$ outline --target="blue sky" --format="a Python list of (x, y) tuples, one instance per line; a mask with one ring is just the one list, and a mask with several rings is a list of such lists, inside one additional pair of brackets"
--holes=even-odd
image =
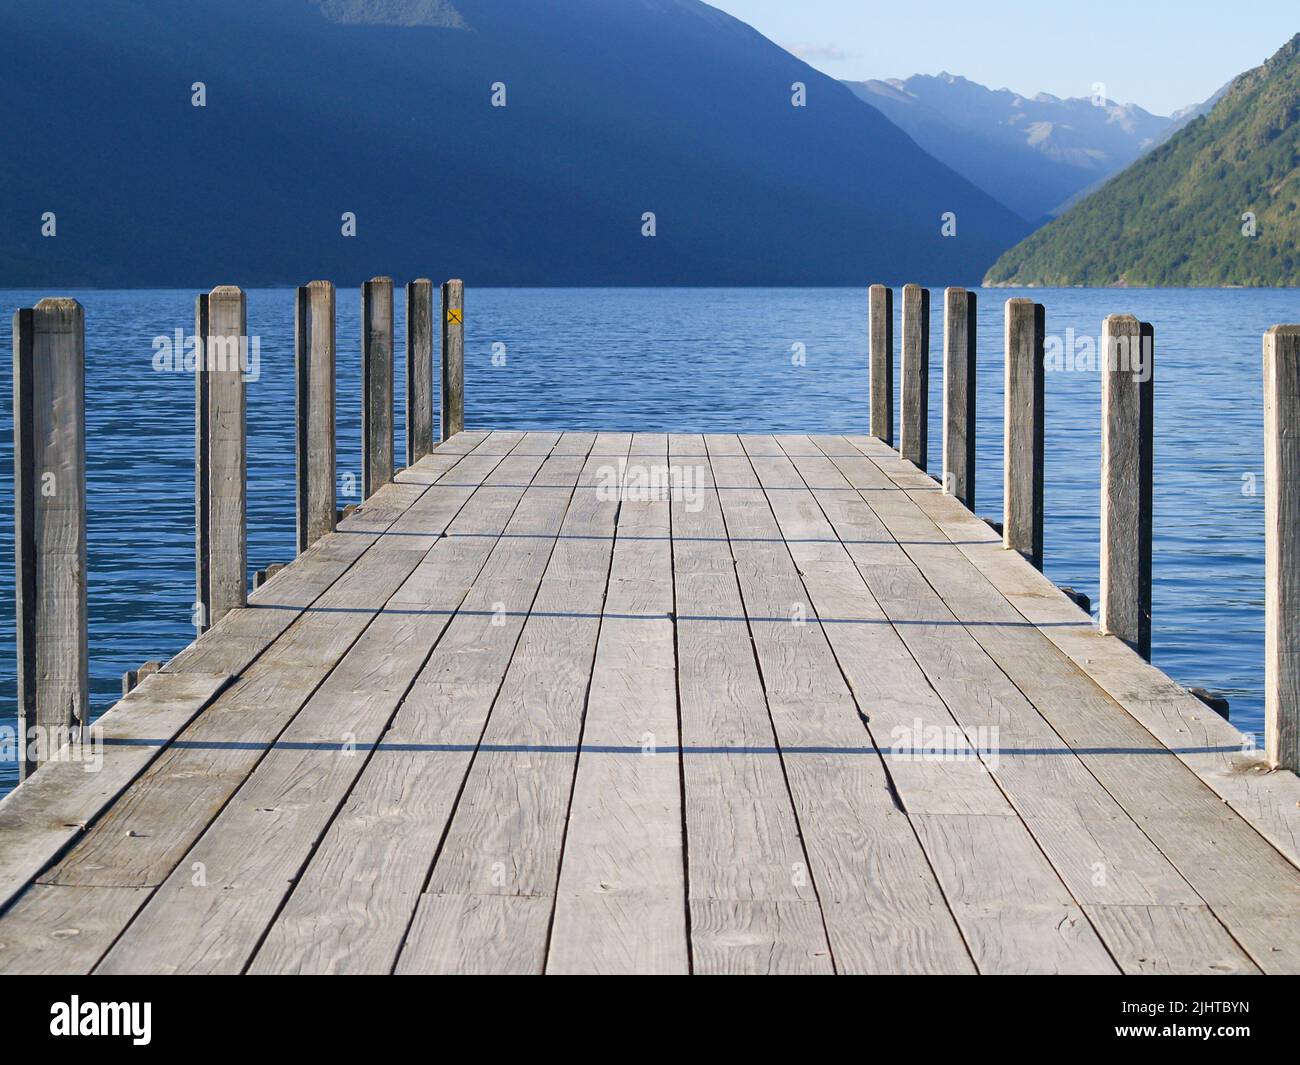
[(1204, 99), (1237, 74), (1260, 64), (1300, 29), (1300, 3), (1280, 0), (1088, 0), (1082, 3), (1057, 0), (801, 0), (705, 0), (747, 22), (830, 76), (859, 80), (948, 71), (996, 88), (1006, 87), (1029, 96), (1042, 90), (1060, 96), (1089, 96), (1095, 83), (1103, 83), (1108, 97), (1162, 114)]

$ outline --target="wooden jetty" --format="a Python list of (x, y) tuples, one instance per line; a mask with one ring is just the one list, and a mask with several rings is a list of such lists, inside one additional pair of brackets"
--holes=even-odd
[[(444, 285), (439, 325), (429, 282), (415, 282), (406, 305), (422, 309), (410, 343), (427, 358), (441, 335), (444, 439), (432, 446), (432, 370), (413, 369), (409, 465), (391, 473), (392, 282), (376, 278), (364, 292), (366, 367), (387, 378), (365, 388), (369, 498), (339, 521), (333, 511), (333, 372), (333, 289), (319, 283), (299, 293), (299, 556), (247, 595), (226, 586), (198, 638), (57, 751), (0, 804), (0, 971), (11, 973), (770, 973), (1300, 973), (1300, 780), (1286, 767), (1296, 728), (1295, 504), (1300, 478), (1300, 331), (1274, 330), (1265, 341), (1269, 415), (1270, 744), (1258, 752), (1220, 715), (1145, 661), (1150, 609), (1150, 431), (1147, 382), (1117, 375), (1105, 385), (1103, 631), (1035, 566), (1042, 553), (1042, 308), (1012, 300), (1007, 320), (1009, 479), (1003, 532), (973, 514), (974, 294), (948, 293), (943, 482), (892, 450), (892, 404), (870, 404), (872, 436), (462, 430), (463, 296), (458, 281)], [(209, 515), (207, 574), (227, 573), (244, 518), (230, 475), (205, 496), (204, 471), (243, 461), (242, 394), (229, 378), (198, 394), (199, 454), (198, 516)], [(40, 637), (56, 620), (62, 704), (24, 703), (38, 725), (69, 711), (67, 671), (81, 667), (66, 619), (80, 607), (36, 534), (19, 561), (36, 569), (37, 610), (24, 631)], [(871, 299), (872, 382), (892, 379), (892, 295), (876, 287)], [(904, 376), (923, 373), (928, 292), (904, 293)], [(21, 312), (20, 347), (48, 317), (68, 359), (80, 311), (62, 303)], [(232, 333), (244, 307), (236, 289), (200, 301), (201, 336)], [(925, 390), (903, 380), (903, 444), (924, 436)], [(37, 387), (18, 426), (50, 429)], [(1116, 317), (1106, 335), (1142, 338), (1149, 326)], [(232, 518), (213, 529), (217, 501)]]

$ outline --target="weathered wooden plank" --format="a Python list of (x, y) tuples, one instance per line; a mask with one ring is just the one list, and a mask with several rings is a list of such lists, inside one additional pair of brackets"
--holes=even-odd
[[(935, 566), (971, 567), (902, 493), (874, 494), (872, 507), (846, 491), (846, 476), (867, 459), (842, 458), (850, 446), (839, 438), (818, 438), (816, 442), (837, 458), (794, 457), (792, 461), (809, 484), (819, 486), (816, 497), (903, 640), (951, 714), (978, 749), (989, 770), (1075, 900), (1090, 914), (1089, 906), (1196, 906), (1202, 900), (986, 653), (928, 583)], [(1135, 955), (1133, 938), (1120, 930), (1097, 927), (1110, 953), (1126, 971), (1145, 971), (1154, 947), (1173, 959), (1186, 953), (1179, 925), (1157, 924), (1152, 932), (1158, 938)], [(872, 576), (879, 569), (879, 550), (862, 541), (896, 540), (920, 566), (906, 582), (880, 582)], [(1250, 963), (1219, 925), (1220, 957), (1237, 952), (1239, 963), (1250, 969)], [(805, 442), (798, 438), (780, 438), (783, 445)], [(983, 579), (969, 571), (965, 579)]]
[(335, 367), (335, 293), (333, 283), (326, 281), (315, 281), (297, 290), (295, 327), (296, 386), (297, 549), (300, 554), (336, 528)]
[(691, 469), (700, 491), (695, 501), (674, 500), (671, 505), (674, 581), (677, 609), (678, 684), (683, 760), (692, 956), (696, 973), (769, 972), (832, 972), (833, 964), (817, 896), (808, 874), (810, 859), (800, 839), (800, 830), (749, 637), (733, 556), (719, 498), (730, 487), (725, 481), (716, 487), (708, 450), (702, 437), (671, 435), (668, 442), (673, 463)]
[(361, 297), (362, 379), (362, 449), (363, 499), (367, 499), (393, 478), (394, 468), (393, 442), (393, 285), (391, 277), (376, 277), (363, 284)]
[[(546, 961), (546, 924), (536, 921), (536, 907), (513, 903), (497, 913), (505, 932), (494, 921), (482, 938), (458, 916), (470, 909), (482, 913), (481, 895), (554, 901), (577, 755), (610, 571), (618, 501), (595, 489), (607, 476), (606, 467), (629, 450), (631, 435), (620, 434), (617, 445), (599, 439), (585, 466), (483, 734), (481, 747), (472, 764), (425, 891), (443, 900), (435, 910), (418, 912), (396, 966), (399, 973), (470, 972), (496, 957), (502, 938), (510, 940), (511, 958), (526, 962), (526, 971), (542, 972)], [(446, 954), (422, 952), (432, 938), (420, 921), (456, 919), (461, 932)]]
[(870, 433), (887, 445), (893, 446), (894, 347), (892, 290), (885, 285), (872, 285), (869, 291), (869, 373)]
[(1257, 974), (1259, 970), (1226, 933), (1222, 925), (1207, 906), (1103, 905), (1084, 905), (1089, 918), (1120, 957), (1127, 959), (1129, 972), (1165, 975), (1204, 975)]
[(441, 438), (446, 441), (464, 429), (464, 286), (461, 280), (450, 280), (441, 286), (441, 389), (440, 416)]
[(668, 483), (667, 437), (636, 435), (625, 468), (614, 466), (608, 488), (619, 501), (616, 541), (581, 740), (546, 967), (552, 973), (684, 973), (688, 970), (680, 764), (677, 722), (670, 499), (670, 489), (656, 491), (650, 484)]
[(467, 433), (438, 448), (434, 454), (421, 461), (405, 483), (386, 486), (340, 522), (336, 532), (315, 543), (288, 568), (251, 595), (248, 608), (231, 612), (212, 629), (218, 635), (192, 644), (163, 666), (163, 672), (224, 672), (238, 674), (252, 662), (377, 541), (379, 534), (387, 530), (421, 495), (426, 488), (453, 469), (467, 454), (480, 447), (498, 447), (495, 437), (489, 444), (488, 434)]
[[(144, 678), (132, 691), (99, 718), (82, 742), (62, 749), (42, 769), (0, 801), (0, 912), (90, 825), (154, 759), (168, 741), (193, 719), (232, 678), (227, 675), (153, 675)], [(0, 969), (5, 968), (5, 954), (0, 947)]]
[(113, 939), (147, 897), (150, 889), (136, 887), (108, 889), (38, 884), (27, 889), (0, 920), (0, 974), (59, 975), (88, 972), (96, 957)]
[(43, 298), (34, 308), (16, 311), (13, 323), (15, 559), (17, 630), (17, 704), (20, 775), (31, 773), (67, 740), (69, 732), (88, 722), (88, 676), (86, 578), (84, 310), (76, 300)]
[(977, 295), (965, 289), (949, 287), (945, 291), (945, 314), (943, 380), (943, 490), (957, 499), (970, 510), (975, 510), (977, 354)]
[(210, 452), (210, 417), (209, 376), (206, 370), (205, 351), (210, 330), (209, 293), (198, 293), (195, 304), (195, 339), (196, 343), (195, 392), (195, 597), (192, 609), (192, 619), (197, 635), (201, 635), (211, 626), (207, 614), (211, 602), (210, 581), (210, 503), (211, 473), (209, 468)]
[[(472, 494), (447, 529), (287, 727), (272, 748), (105, 958), (99, 972), (241, 972), (394, 714), (400, 702), (497, 542), (530, 482), (543, 463), (534, 455), (503, 459)], [(198, 883), (188, 870), (196, 862), (206, 873)]]
[(200, 606), (200, 619), (205, 630), (220, 621), (228, 612), (244, 607), (247, 600), (246, 466), (247, 462), (245, 378), (248, 344), (245, 295), (237, 286), (224, 286), (213, 289), (208, 295), (208, 333), (204, 343), (204, 371), (207, 377), (207, 515), (208, 526), (207, 601)]
[(934, 814), (912, 813), (911, 818), (983, 974), (1042, 973), (1112, 973), (1117, 971), (1083, 912), (1045, 861), (1033, 861), (1023, 843), (1029, 838), (1022, 821), (1011, 815)]
[(1300, 773), (1300, 546), (1300, 425), (1300, 326), (1278, 326), (1269, 330), (1264, 339), (1265, 483), (1266, 534), (1266, 642), (1265, 713), (1266, 753), (1271, 764)]
[(912, 283), (903, 288), (902, 325), (900, 437), (900, 452), (922, 469), (926, 469), (928, 452), (928, 431), (930, 291)]
[[(1286, 971), (1300, 965), (1300, 872), (1229, 808), (1158, 740), (1095, 685), (1090, 685), (1077, 665), (1060, 653), (1048, 637), (1057, 630), (1031, 624), (991, 582), (1008, 559), (1022, 573), (1033, 574), (1006, 552), (997, 552), (998, 560), (981, 555), (980, 568), (990, 579), (976, 582), (966, 571), (925, 564), (928, 579), (958, 618), (980, 621), (967, 629), (1032, 703), (1125, 811), (1134, 819), (1209, 907), (1251, 959), (1264, 971)], [(907, 493), (920, 511), (928, 494), (917, 491)], [(905, 549), (919, 561), (924, 552), (910, 542)], [(966, 552), (983, 545), (975, 541), (957, 544)], [(1097, 636), (1097, 640), (1125, 647), (1112, 637)], [(952, 504), (937, 493), (929, 493), (943, 503)], [(941, 531), (935, 526), (931, 537), (938, 539)], [(889, 460), (878, 460), (888, 472)]]
[[(437, 538), (471, 488), (441, 494), (426, 493), (397, 521), (410, 535), (398, 535), (375, 546), (311, 605), (256, 662), (166, 749), (58, 864), (38, 879), (42, 883), (105, 889), (83, 895), (83, 905), (115, 907), (114, 890), (123, 887), (155, 887), (168, 877), (195, 840), (255, 766), (269, 746)], [(82, 935), (80, 956), (89, 968), (109, 948), (120, 927), (104, 941)], [(462, 465), (475, 467), (480, 481), (502, 458), (492, 454), (490, 437), (481, 448), (483, 455), (465, 457)], [(89, 927), (109, 927), (95, 915), (87, 915)], [(17, 907), (0, 922), (2, 928), (20, 911)]]
[(1005, 388), (1003, 536), (1005, 547), (1018, 551), (1037, 568), (1042, 568), (1045, 423), (1045, 315), (1043, 306), (1027, 299), (1014, 298), (1007, 301), (1005, 308)]
[[(821, 624), (821, 616), (842, 619), (855, 615), (854, 606), (836, 601), (845, 589), (864, 590), (813, 499), (772, 437), (743, 437), (748, 460), (713, 457), (715, 475), (738, 489), (723, 496), (723, 507), (768, 700), (801, 823), (838, 972), (971, 972), (973, 963), (903, 808), (903, 792), (876, 752), (881, 738), (874, 724), (875, 700), (854, 685), (859, 670), (853, 660), (873, 663), (900, 686), (899, 696), (928, 692), (917, 667), (897, 656), (887, 665), (893, 634), (880, 625)], [(951, 781), (953, 793), (965, 790), (965, 782)], [(868, 644), (852, 642), (854, 634), (868, 637)], [(846, 849), (845, 837), (862, 842)]]
[(595, 438), (530, 433), (518, 453), (550, 453), (462, 606), (432, 653), (348, 800), (332, 823), (253, 962), (251, 972), (389, 972), (395, 963), (469, 768), (560, 532), (568, 504)]
[(430, 279), (417, 279), (406, 286), (406, 459), (409, 468), (433, 450), (433, 288)]
[(1152, 327), (1128, 315), (1111, 315), (1103, 322), (1102, 347), (1106, 360), (1102, 373), (1102, 427), (1100, 549), (1100, 631), (1117, 636), (1145, 658), (1150, 658), (1151, 638), (1153, 453), (1154, 443), (1154, 337)]
[[(856, 508), (847, 504), (857, 494), (819, 457), (790, 460), (781, 448), (793, 439), (745, 438), (752, 462), (814, 608), (835, 657), (820, 664), (821, 674), (844, 671), (877, 745), (886, 753), (885, 764), (902, 808), (914, 819), (924, 815), (942, 827), (922, 838), (927, 851), (900, 836), (894, 850), (912, 843), (914, 875), (892, 876), (890, 884), (915, 886), (922, 877), (940, 876), (930, 893), (951, 923), (942, 898), (985, 875), (979, 864), (1018, 869), (1021, 891), (1006, 900), (1005, 924), (1016, 932), (1007, 942), (999, 942), (997, 929), (982, 929), (983, 915), (953, 907), (973, 959), (981, 971), (1113, 971), (1113, 965), (1075, 900), (1023, 824), (982, 758), (974, 726), (963, 732), (935, 682), (968, 664), (959, 651), (931, 672), (916, 641), (934, 617), (922, 609), (930, 590), (895, 541), (858, 497)], [(946, 846), (946, 830), (959, 831), (966, 818), (978, 823), (1004, 821), (979, 852), (931, 853), (928, 848)], [(917, 971), (924, 968), (968, 969), (970, 959), (952, 923), (946, 959), (930, 955), (922, 963), (900, 951), (894, 971)], [(933, 918), (913, 939), (933, 944), (945, 929)], [(820, 491), (812, 494), (796, 463), (808, 466)], [(979, 677), (959, 694), (965, 704), (982, 686)], [(851, 520), (836, 528), (823, 506)], [(937, 730), (945, 740), (935, 751), (927, 737)], [(915, 899), (902, 898), (896, 905), (905, 912)], [(805, 651), (798, 657), (815, 663), (818, 657)], [(843, 543), (841, 528), (856, 554)], [(788, 666), (774, 672), (790, 677)]]
[[(1224, 719), (1116, 639), (1098, 633), (1087, 616), (1041, 574), (1017, 564), (986, 524), (927, 490), (912, 491), (912, 499), (1005, 598), (1083, 673), (1139, 722), (1294, 865), (1300, 867), (1300, 779), (1290, 773), (1270, 772), (1265, 758), (1254, 750), (1253, 737), (1245, 737)], [(879, 468), (888, 469), (899, 487), (924, 479), (915, 469), (865, 436), (850, 438), (851, 442), (871, 454), (878, 467), (874, 476), (885, 476)]]

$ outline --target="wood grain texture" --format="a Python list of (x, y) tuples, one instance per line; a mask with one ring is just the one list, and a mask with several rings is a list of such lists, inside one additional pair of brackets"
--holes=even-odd
[[(305, 705), (101, 964), (100, 972), (238, 972), (243, 969), (352, 784), (360, 774), (414, 678), (469, 589), (515, 509), (528, 483), (541, 466), (541, 458), (505, 456), (476, 489), (435, 486), (430, 493), (465, 500), (443, 536), (432, 540), (429, 550)], [(398, 521), (393, 534), (413, 533), (419, 526)], [(205, 870), (202, 879), (190, 874), (195, 862)]]
[(1100, 540), (1100, 631), (1119, 637), (1145, 658), (1150, 658), (1151, 637), (1153, 459), (1154, 453), (1154, 334), (1151, 326), (1125, 314), (1106, 317), (1102, 332), (1102, 348), (1106, 361), (1102, 368), (1102, 430)]
[(1043, 306), (1027, 299), (1009, 299), (1005, 307), (1005, 377), (1003, 533), (1005, 546), (1020, 553), (1035, 567), (1041, 569), (1043, 553), (1043, 509), (1045, 437), (1045, 315)]
[(930, 291), (917, 285), (906, 285), (903, 290), (902, 311), (901, 392), (900, 417), (900, 452), (922, 470), (926, 469), (928, 452), (928, 429), (930, 306)]
[(449, 280), (441, 286), (441, 386), (440, 419), (441, 439), (446, 441), (464, 429), (464, 283), (459, 280)]
[[(741, 490), (725, 493), (723, 507), (779, 744), (791, 752), (784, 756), (838, 972), (971, 972), (971, 959), (904, 810), (908, 799), (877, 751), (890, 740), (880, 729), (875, 700), (863, 688), (862, 662), (888, 660), (893, 634), (880, 625), (825, 624), (819, 619), (854, 617), (852, 567), (811, 494), (773, 437), (744, 437), (746, 456), (734, 460), (713, 456), (715, 475)], [(892, 682), (913, 693), (924, 689), (924, 679), (912, 663), (910, 674), (895, 668), (897, 659), (886, 668)], [(861, 843), (846, 850), (841, 843), (847, 836)]]
[(210, 420), (209, 375), (205, 372), (207, 340), (210, 328), (209, 293), (200, 293), (196, 297), (195, 308), (196, 367), (194, 376), (195, 382), (195, 595), (192, 608), (196, 634), (201, 635), (211, 626), (208, 614), (211, 602), (210, 579), (211, 546), (210, 541)]
[(677, 721), (670, 499), (668, 493), (643, 491), (637, 487), (655, 471), (668, 470), (667, 437), (635, 437), (625, 467), (611, 464), (606, 483), (620, 496), (613, 559), (582, 732), (546, 967), (552, 973), (685, 973), (688, 969), (680, 763)]
[(70, 733), (88, 722), (85, 461), (85, 325), (83, 307), (72, 298), (46, 299), (15, 314), (13, 334), (15, 551), (19, 768), (25, 775), (51, 756)]
[(209, 598), (202, 608), (203, 623), (207, 628), (220, 622), (229, 612), (244, 607), (247, 600), (247, 436), (246, 427), (245, 362), (248, 343), (245, 294), (235, 286), (221, 286), (208, 294), (208, 332), (204, 345), (208, 414), (206, 427), (208, 488), (207, 493), (207, 590)]
[(51, 762), (0, 806), (0, 971), (24, 973), (341, 972), (1286, 972), (1300, 970), (1300, 870), (1295, 862), (1300, 781), (1244, 749), (1232, 727), (1091, 621), (934, 480), (873, 437), (459, 432), (385, 486), (102, 719), (110, 739), (99, 774)]
[(432, 451), (435, 443), (433, 435), (433, 358), (434, 314), (433, 283), (426, 278), (409, 282), (406, 288), (406, 460), (408, 468)]
[(1266, 583), (1266, 670), (1265, 684), (1266, 752), (1270, 763), (1300, 773), (1300, 547), (1300, 409), (1300, 326), (1281, 326), (1269, 330), (1264, 340)]
[[(916, 568), (908, 583), (882, 586), (867, 567), (862, 572), (929, 681), (967, 737), (981, 740), (982, 760), (1075, 901), (1084, 905), (1142, 905), (1197, 906), (1201, 898), (1108, 792), (965, 627), (963, 617), (975, 627), (990, 614), (982, 602), (961, 614), (935, 591), (983, 580), (969, 563), (904, 493), (873, 495), (872, 513), (879, 516), (885, 536), (896, 540)], [(851, 471), (860, 461), (843, 455), (852, 448), (842, 438), (817, 439), (815, 443), (836, 459), (794, 458), (803, 475), (832, 490), (841, 487), (826, 462)], [(1144, 971), (1143, 956), (1131, 956), (1132, 940), (1100, 926), (1097, 931), (1111, 954), (1125, 971)], [(869, 519), (859, 512), (867, 505), (835, 491), (824, 494), (824, 507), (859, 513), (859, 530)], [(1154, 944), (1175, 956), (1183, 950), (1179, 927), (1157, 924), (1153, 935), (1168, 934), (1171, 942)], [(1239, 963), (1249, 969), (1250, 963), (1219, 926), (1221, 957), (1237, 951)]]
[[(991, 835), (978, 860), (1018, 870), (1025, 883), (1023, 895), (1006, 898), (1004, 919), (1018, 928), (1017, 941), (990, 949), (978, 932), (982, 917), (971, 911), (954, 911), (976, 965), (983, 971), (1032, 971), (1049, 956), (1065, 971), (1105, 967), (1105, 951), (1085, 922), (1061, 943), (1060, 906), (1079, 918), (1070, 893), (1018, 819), (993, 767), (976, 745), (977, 728), (986, 721), (968, 711), (972, 694), (988, 681), (960, 644), (960, 630), (943, 627), (948, 615), (891, 535), (809, 441), (781, 437), (769, 458), (753, 454), (754, 437), (746, 442), (777, 516), (790, 512), (781, 529), (811, 593), (818, 616), (837, 619), (823, 627), (867, 717), (901, 805), (911, 818), (925, 813), (936, 817), (1012, 818), (1006, 831)], [(940, 873), (933, 895), (941, 900), (938, 884), (949, 897), (964, 883), (985, 877), (969, 853), (933, 854), (912, 845), (923, 861), (913, 867)], [(952, 751), (925, 753), (923, 735), (941, 728)], [(964, 945), (951, 937), (947, 967), (950, 972), (969, 964)], [(954, 648), (936, 663), (929, 621)], [(933, 948), (927, 952), (929, 966), (903, 956), (901, 971), (940, 967)], [(974, 667), (975, 675), (955, 691), (946, 679)], [(851, 545), (844, 545), (839, 530), (823, 509), (827, 505), (842, 523)], [(898, 557), (886, 558), (870, 541), (889, 542)], [(914, 901), (916, 876), (903, 878)], [(943, 845), (941, 836), (923, 838), (927, 847)], [(870, 604), (871, 613), (854, 612), (852, 603)], [(799, 492), (806, 480), (820, 490)], [(911, 533), (904, 529), (898, 540), (911, 543)], [(861, 560), (856, 573), (851, 546)], [(784, 448), (804, 455), (787, 459)]]
[(1290, 772), (1272, 772), (1261, 752), (1255, 752), (1253, 737), (1247, 737), (1117, 639), (1098, 633), (1088, 617), (1042, 574), (1019, 564), (985, 523), (923, 485), (924, 475), (866, 436), (849, 438), (849, 443), (871, 455), (879, 477), (908, 492), (914, 502), (1018, 612), (1027, 623), (1032, 624), (1086, 676), (1135, 719), (1272, 844), (1291, 863), (1300, 868), (1300, 779)]
[(869, 377), (870, 433), (891, 447), (894, 440), (894, 355), (893, 294), (891, 289), (883, 285), (872, 285), (869, 291)]
[(393, 361), (394, 357), (393, 286), (391, 277), (377, 277), (363, 283), (361, 299), (362, 381), (362, 451), (363, 499), (368, 499), (380, 488), (392, 480), (394, 471), (393, 432)]
[[(1169, 752), (1186, 746), (1188, 733), (1164, 743), (1086, 677), (1079, 664), (1061, 653), (1051, 640), (1057, 627), (1028, 624), (1016, 603), (998, 591), (1010, 575), (1029, 584), (1043, 579), (1011, 554), (981, 551), (979, 565), (985, 581), (962, 579), (960, 572), (931, 568), (927, 578), (957, 616), (980, 619), (967, 630), (1190, 885), (1256, 965), (1267, 972), (1286, 972), (1300, 963), (1300, 871), (1205, 785), (1187, 764)], [(937, 493), (907, 492), (914, 503), (948, 509), (957, 506)], [(1115, 638), (1096, 635), (1094, 645), (1119, 648), (1135, 662), (1142, 660)], [(880, 466), (898, 468), (900, 485), (907, 477), (900, 459), (880, 457)], [(1295, 827), (1297, 812), (1277, 810), (1277, 817)], [(957, 542), (964, 553), (985, 547), (984, 542)]]
[(64, 749), (27, 782), (0, 801), (0, 852), (5, 856), (0, 868), (0, 911), (77, 839), (165, 747), (233, 678), (223, 674), (154, 674), (143, 679), (133, 690), (99, 718), (84, 741)]
[[(726, 448), (724, 440), (707, 447), (702, 436), (669, 436), (672, 463), (693, 470), (701, 491), (697, 501), (672, 500), (674, 582), (677, 606), (678, 687), (683, 747), (689, 752), (683, 759), (692, 948), (695, 972), (832, 972), (833, 965), (795, 809), (754, 654), (720, 497), (734, 486), (715, 483), (709, 455)], [(739, 452), (739, 441), (732, 438), (732, 453)]]
[(970, 510), (975, 510), (977, 375), (977, 295), (965, 289), (949, 287), (945, 291), (945, 302), (943, 364), (943, 490), (957, 499)]
[[(398, 535), (386, 545), (366, 536), (355, 560), (307, 609), (297, 609), (290, 623), (254, 638), (260, 646), (238, 680), (166, 748), (60, 861), (39, 876), (40, 883), (90, 889), (81, 893), (82, 906), (120, 911), (121, 887), (155, 888), (167, 878), (193, 842), (241, 784), (314, 689), (360, 633), (379, 606), (424, 553)], [(77, 937), (77, 971), (90, 971), (121, 932), (123, 927), (88, 911), (85, 930)], [(419, 489), (397, 516), (436, 538), (439, 513), (446, 513), (446, 501), (433, 497), (421, 507), (426, 491)], [(495, 466), (490, 439), (484, 439), (479, 478)], [(349, 539), (343, 530), (319, 542), (312, 551)], [(220, 625), (198, 643), (224, 646)], [(159, 676), (194, 671), (175, 669), (176, 659)], [(0, 923), (19, 921), (17, 905)], [(410, 487), (391, 486), (392, 491), (410, 494)], [(150, 891), (134, 897), (145, 903)], [(271, 590), (283, 575), (263, 588)]]
[(297, 400), (296, 413), (297, 547), (301, 554), (322, 537), (334, 531), (336, 523), (335, 366), (335, 293), (333, 283), (326, 281), (313, 281), (307, 286), (299, 287), (296, 294), (295, 338)]
[(460, 609), (429, 658), (344, 807), (339, 812), (253, 962), (252, 972), (390, 972), (396, 961), (467, 774), (555, 546), (571, 496), (595, 437), (566, 435), (562, 449), (558, 434), (530, 434), (520, 446), (520, 454), (548, 456)]
[[(482, 737), (425, 892), (450, 899), (494, 895), (548, 900), (553, 905), (597, 643), (609, 578), (618, 500), (597, 489), (610, 463), (627, 454), (631, 437), (623, 433), (618, 442), (598, 440), (587, 458)], [(424, 939), (418, 912), (397, 971), (442, 973), (471, 971), (477, 963), (474, 937), (457, 942), (449, 953), (415, 953), (411, 947)], [(530, 971), (543, 972), (547, 952), (546, 929), (525, 918), (505, 929), (515, 951), (530, 958)], [(506, 609), (521, 609), (524, 604), (502, 599)]]

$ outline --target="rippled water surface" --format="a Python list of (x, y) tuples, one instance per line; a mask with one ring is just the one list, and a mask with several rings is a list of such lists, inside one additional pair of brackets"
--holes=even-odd
[[(867, 430), (866, 295), (856, 290), (472, 290), (467, 294), (466, 421), (471, 428), (750, 432), (863, 432)], [(1230, 696), (1233, 722), (1246, 731), (1262, 730), (1263, 548), (1261, 335), (1271, 324), (1300, 321), (1300, 291), (1000, 290), (980, 293), (977, 511), (997, 518), (1001, 509), (1002, 303), (1009, 296), (1029, 295), (1046, 305), (1048, 337), (1096, 337), (1107, 313), (1135, 313), (1157, 329), (1154, 661), (1183, 684), (1213, 688)], [(121, 673), (151, 658), (166, 659), (192, 639), (193, 564), (193, 382), (190, 376), (153, 370), (154, 337), (192, 331), (194, 294), (180, 291), (74, 292), (86, 308), (90, 649), (93, 709), (102, 712), (120, 693)], [(261, 337), (260, 378), (248, 388), (250, 568), (291, 559), (294, 549), (294, 432), (293, 291), (286, 289), (249, 292), (249, 333)], [(1048, 374), (1045, 569), (1052, 579), (1098, 597), (1099, 377), (1095, 372), (1075, 370)], [(11, 363), (0, 359), (6, 421), (0, 439), (0, 726), (13, 725), (15, 714)], [(360, 477), (359, 290), (338, 291), (338, 474)], [(942, 296), (932, 300), (930, 469), (940, 469)], [(397, 455), (402, 458), (402, 299), (398, 296)], [(4, 319), (50, 292), (0, 291)], [(16, 765), (0, 762), (0, 793), (16, 780)], [(505, 365), (493, 365), (494, 345), (504, 344)], [(807, 355), (803, 366), (791, 357), (798, 344)]]

